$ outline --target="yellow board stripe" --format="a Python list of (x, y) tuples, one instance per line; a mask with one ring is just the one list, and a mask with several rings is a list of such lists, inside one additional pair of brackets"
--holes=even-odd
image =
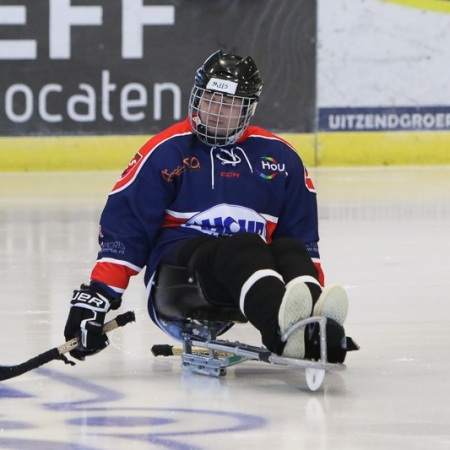
[(385, 2), (390, 3), (398, 4), (404, 6), (411, 7), (438, 12), (450, 13), (450, 2), (447, 0), (384, 0)]
[[(123, 170), (139, 149), (151, 136), (88, 136), (76, 137), (72, 136), (58, 137), (20, 137), (0, 138), (0, 172), (45, 171), (72, 171)], [(314, 164), (314, 134), (283, 134), (282, 137), (292, 143), (296, 148), (302, 149), (302, 157), (308, 165)]]
[(316, 166), (364, 166), (399, 165), (425, 165), (450, 164), (450, 132), (445, 131), (433, 132), (420, 131), (422, 132), (387, 132), (381, 133), (377, 132), (357, 133), (322, 133), (318, 135), (317, 141)]
[[(360, 132), (356, 133), (344, 132), (309, 134), (279, 134), (296, 148), (307, 166), (357, 166), (450, 164), (450, 132), (445, 131), (433, 132)], [(69, 137), (22, 137), (0, 138), (0, 172), (45, 171), (62, 171), (123, 170), (134, 155), (149, 136), (100, 136)]]
[(0, 138), (0, 171), (64, 171), (71, 170), (78, 171), (124, 169), (137, 151), (148, 138), (147, 136), (85, 136), (79, 137), (69, 136), (59, 137), (24, 137)]

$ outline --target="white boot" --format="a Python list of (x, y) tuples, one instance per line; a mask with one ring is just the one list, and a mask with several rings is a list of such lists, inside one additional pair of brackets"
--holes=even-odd
[[(293, 325), (301, 320), (310, 317), (312, 308), (312, 298), (309, 288), (303, 283), (291, 283), (286, 286), (286, 290), (278, 314), (278, 321), (281, 334), (283, 334)], [(283, 351), (282, 356), (299, 359), (303, 359), (305, 354), (304, 327), (303, 327), (290, 334)]]
[(323, 316), (334, 320), (343, 326), (348, 313), (348, 301), (347, 294), (344, 288), (338, 285), (332, 285), (325, 288), (322, 292), (317, 302), (314, 307), (313, 314), (315, 316)]

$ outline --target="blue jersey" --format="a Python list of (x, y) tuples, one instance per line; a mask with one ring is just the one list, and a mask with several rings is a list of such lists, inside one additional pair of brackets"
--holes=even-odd
[(150, 139), (138, 152), (112, 190), (101, 216), (99, 235), (100, 252), (90, 280), (107, 286), (119, 294), (125, 290), (131, 276), (146, 268), (144, 279), (147, 286), (162, 255), (173, 243), (205, 233), (216, 236), (245, 232), (256, 233), (269, 242), (280, 237), (291, 237), (299, 240), (306, 246), (321, 275), (318, 245), (318, 225), (316, 195), (313, 184), (299, 156), (291, 146), (280, 138), (258, 127), (250, 126), (235, 145), (219, 148), (206, 145), (196, 138), (188, 119), (174, 125)]

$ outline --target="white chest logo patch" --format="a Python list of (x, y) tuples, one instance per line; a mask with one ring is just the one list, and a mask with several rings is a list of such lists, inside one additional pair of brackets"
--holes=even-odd
[(198, 229), (205, 233), (215, 235), (228, 235), (243, 232), (248, 232), (257, 234), (266, 237), (267, 235), (266, 219), (255, 211), (251, 209), (240, 206), (224, 204), (220, 204), (208, 210), (198, 213), (186, 222), (184, 226)]

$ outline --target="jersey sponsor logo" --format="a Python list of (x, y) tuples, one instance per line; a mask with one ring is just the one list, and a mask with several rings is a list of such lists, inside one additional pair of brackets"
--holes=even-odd
[(195, 215), (186, 222), (184, 226), (197, 229), (207, 234), (216, 235), (231, 235), (236, 233), (245, 232), (254, 233), (267, 238), (267, 222), (265, 218), (252, 209), (235, 205), (221, 204)]
[(240, 173), (234, 172), (230, 172), (222, 171), (220, 174), (221, 177), (224, 178), (238, 178), (240, 177)]
[(175, 177), (180, 176), (184, 171), (184, 166), (177, 166), (175, 169), (170, 172), (166, 169), (162, 170), (161, 172), (163, 179), (169, 183), (173, 181)]
[(113, 241), (115, 242), (102, 242), (100, 243), (101, 251), (102, 253), (123, 254), (125, 253), (125, 246), (122, 242), (118, 241)]
[(261, 170), (257, 170), (257, 172), (262, 179), (270, 180), (274, 178), (278, 175), (285, 172), (285, 164), (279, 164), (275, 158), (267, 156), (263, 156), (265, 157), (261, 157)]
[(172, 182), (174, 178), (181, 175), (186, 169), (195, 170), (200, 169), (200, 162), (198, 158), (194, 156), (195, 157), (187, 157), (183, 159), (183, 164), (178, 166), (174, 170), (170, 171), (170, 173), (168, 169), (163, 169), (161, 173), (164, 180), (168, 182)]

